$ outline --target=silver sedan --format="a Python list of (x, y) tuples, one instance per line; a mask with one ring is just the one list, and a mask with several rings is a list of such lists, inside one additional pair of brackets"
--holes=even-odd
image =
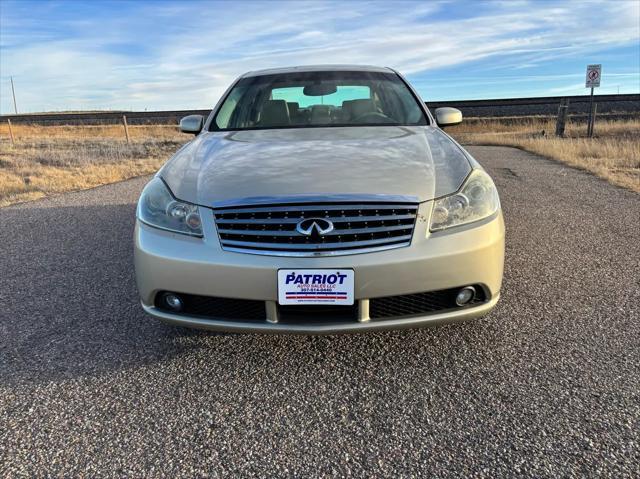
[(207, 119), (194, 115), (181, 120), (181, 130), (196, 136), (170, 159), (146, 186), (139, 200), (135, 233), (135, 269), (142, 306), (147, 313), (169, 323), (212, 330), (321, 333), (416, 327), (469, 319), (487, 314), (499, 300), (504, 258), (504, 225), (497, 190), (487, 172), (441, 128), (462, 121), (460, 111), (450, 108), (436, 109), (434, 117), (405, 78), (389, 68), (350, 66), (319, 66), (257, 71), (243, 75), (228, 89)]

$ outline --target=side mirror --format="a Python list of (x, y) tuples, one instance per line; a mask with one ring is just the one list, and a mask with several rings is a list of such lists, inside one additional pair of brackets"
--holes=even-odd
[(436, 121), (439, 127), (443, 127), (456, 125), (462, 123), (462, 115), (461, 111), (455, 108), (447, 107), (442, 107), (435, 110)]
[(202, 129), (204, 121), (204, 117), (201, 115), (190, 115), (181, 119), (179, 124), (181, 132), (186, 133), (197, 135)]

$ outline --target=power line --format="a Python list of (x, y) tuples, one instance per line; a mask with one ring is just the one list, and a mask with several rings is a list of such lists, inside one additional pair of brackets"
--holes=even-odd
[(14, 86), (13, 78), (12, 76), (10, 77), (11, 83), (12, 93), (14, 106), (15, 114), (18, 114), (17, 106), (16, 101)]

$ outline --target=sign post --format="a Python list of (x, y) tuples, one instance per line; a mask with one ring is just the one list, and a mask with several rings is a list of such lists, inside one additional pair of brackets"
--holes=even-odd
[(594, 88), (600, 86), (601, 73), (602, 65), (600, 64), (587, 65), (586, 80), (585, 87), (591, 89), (590, 94), (590, 101), (589, 112), (588, 129), (587, 133), (589, 138), (593, 136), (594, 122), (593, 102)]

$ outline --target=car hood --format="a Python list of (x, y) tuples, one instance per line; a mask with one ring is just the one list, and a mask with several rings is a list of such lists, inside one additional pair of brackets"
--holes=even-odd
[(257, 130), (203, 133), (182, 148), (159, 172), (177, 199), (209, 207), (243, 204), (289, 202), (295, 200), (300, 202), (326, 199), (345, 200), (358, 197), (396, 199), (406, 201), (424, 201), (456, 192), (472, 168), (461, 148), (435, 127), (379, 127), (346, 127)]

